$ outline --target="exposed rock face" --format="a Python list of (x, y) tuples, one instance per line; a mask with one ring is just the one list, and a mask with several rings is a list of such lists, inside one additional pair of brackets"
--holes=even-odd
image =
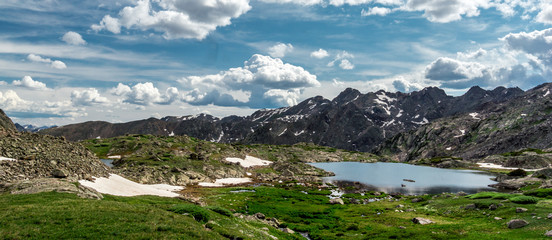
[(92, 175), (95, 176), (107, 176), (108, 172), (107, 167), (93, 154), (80, 144), (76, 143), (71, 143), (62, 138), (28, 133), (20, 133), (13, 130), (11, 122), (6, 120), (1, 117), (6, 115), (0, 114), (1, 121), (0, 125), (8, 127), (0, 130), (0, 156), (15, 160), (0, 160), (0, 183), (39, 178), (57, 177), (60, 178), (69, 178), (73, 180), (82, 179)]
[(63, 136), (72, 141), (101, 137), (106, 138), (127, 134), (186, 135), (206, 140), (224, 143), (236, 142), (274, 144), (292, 144), (304, 142), (350, 150), (369, 151), (386, 139), (402, 131), (413, 129), (443, 117), (476, 111), (488, 105), (493, 105), (513, 98), (524, 93), (518, 88), (498, 88), (492, 91), (487, 91), (475, 86), (463, 96), (457, 97), (448, 96), (440, 88), (430, 87), (417, 92), (407, 93), (392, 93), (381, 91), (364, 94), (349, 88), (331, 101), (319, 96), (308, 99), (295, 106), (269, 110), (260, 110), (247, 117), (230, 116), (221, 119), (202, 114), (194, 116), (155, 118), (119, 124), (113, 124), (105, 122), (88, 122), (43, 130), (39, 133)]
[(0, 131), (4, 130), (5, 131), (17, 131), (16, 127), (9, 117), (0, 109)]
[(344, 201), (340, 198), (332, 198), (334, 199), (330, 199), (329, 202), (331, 204), (335, 204), (344, 205)]
[(538, 171), (533, 174), (533, 177), (541, 178), (546, 179), (552, 179), (552, 168), (547, 168)]
[(85, 187), (81, 185), (76, 185), (70, 182), (53, 178), (39, 178), (35, 179), (16, 181), (12, 183), (0, 184), (0, 192), (8, 192), (12, 194), (32, 194), (44, 192), (53, 192), (51, 191), (66, 193), (74, 193), (83, 198), (98, 199), (102, 199), (103, 195), (95, 190)]
[(522, 219), (513, 219), (507, 223), (508, 228), (513, 229), (521, 228), (524, 227), (529, 224), (528, 222)]
[[(540, 149), (552, 148), (552, 94), (546, 94), (552, 90), (552, 83), (541, 85), (506, 101), (486, 104), (471, 112), (450, 117), (446, 117), (429, 123), (409, 132), (401, 133), (381, 145), (376, 152), (383, 154), (391, 154), (395, 160), (408, 161), (448, 156), (461, 158), (465, 160), (480, 159), (492, 155), (518, 151), (529, 148)], [(544, 167), (551, 163), (552, 155), (543, 154), (535, 152), (521, 152), (494, 159), (498, 162), (517, 167)]]
[(423, 225), (434, 223), (434, 222), (428, 219), (423, 218), (419, 217), (415, 217), (417, 218), (413, 218), (412, 221), (413, 223)]

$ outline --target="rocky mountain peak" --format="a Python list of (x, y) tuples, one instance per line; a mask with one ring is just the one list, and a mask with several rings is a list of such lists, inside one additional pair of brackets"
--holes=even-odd
[(0, 109), (0, 130), (13, 131), (17, 131), (17, 129), (15, 125), (10, 118), (6, 115), (2, 109)]
[(355, 89), (351, 88), (347, 88), (342, 92), (335, 98), (332, 101), (336, 103), (341, 104), (349, 102), (353, 100), (362, 94), (361, 92)]

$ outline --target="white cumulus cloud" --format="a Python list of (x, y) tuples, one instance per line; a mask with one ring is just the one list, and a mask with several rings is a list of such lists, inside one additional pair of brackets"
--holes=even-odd
[[(264, 103), (274, 106), (282, 106), (283, 103), (293, 102), (292, 97), (296, 102), (300, 94), (282, 94), (286, 91), (291, 93), (295, 93), (305, 88), (321, 86), (316, 77), (301, 67), (285, 63), (281, 59), (263, 55), (255, 54), (249, 60), (245, 62), (243, 67), (232, 68), (214, 75), (196, 76), (191, 76), (183, 78), (179, 80), (184, 86), (191, 90), (184, 97), (185, 101), (195, 105), (215, 104), (246, 105), (252, 107), (262, 107)], [(248, 98), (238, 101), (235, 92), (247, 93)]]
[(73, 45), (82, 45), (86, 44), (86, 42), (79, 33), (73, 32), (74, 31), (69, 31), (63, 35), (62, 40), (68, 44)]
[(277, 43), (277, 44), (269, 48), (268, 51), (269, 55), (276, 58), (281, 58), (285, 56), (288, 53), (292, 52), (294, 48), (292, 45), (292, 44)]
[(259, 0), (262, 2), (273, 3), (277, 3), (282, 4), (291, 3), (300, 5), (304, 5), (308, 6), (312, 5), (321, 4), (325, 1), (322, 0)]
[(361, 16), (370, 16), (374, 15), (385, 16), (393, 11), (389, 8), (381, 7), (374, 7), (367, 10), (362, 9), (364, 10), (361, 11)]
[(321, 59), (329, 56), (328, 52), (325, 50), (321, 48), (319, 50), (311, 52), (310, 56), (314, 58), (316, 58)]
[(67, 68), (66, 64), (61, 61), (57, 60), (52, 60), (49, 58), (42, 58), (41, 56), (33, 54), (29, 54), (27, 57), (27, 59), (33, 62), (48, 63), (50, 64), (50, 67), (57, 69), (65, 69)]
[(43, 83), (42, 82), (33, 80), (30, 76), (25, 76), (20, 80), (14, 80), (11, 85), (23, 87), (30, 89), (37, 90), (44, 90), (49, 89), (45, 86), (47, 85)]
[(355, 66), (350, 61), (346, 59), (345, 59), (341, 60), (341, 61), (339, 65), (339, 67), (345, 70), (350, 70), (354, 69)]
[(90, 106), (98, 104), (105, 104), (109, 102), (107, 98), (101, 96), (97, 89), (93, 88), (88, 88), (90, 89), (80, 90), (73, 90), (71, 93), (71, 101), (72, 101), (74, 105), (81, 106)]
[(129, 29), (137, 29), (145, 31), (150, 30), (163, 33), (163, 37), (167, 39), (176, 39), (180, 38), (189, 39), (204, 39), (207, 35), (218, 27), (226, 26), (231, 24), (231, 19), (238, 17), (250, 10), (249, 0), (214, 0), (208, 1), (186, 0), (138, 0), (134, 6), (127, 6), (120, 11), (118, 18), (107, 15), (103, 18), (99, 24), (95, 24), (91, 26), (92, 29), (98, 31), (105, 29), (113, 33), (119, 34), (122, 27)]
[(144, 106), (148, 105), (159, 104), (163, 105), (172, 103), (180, 98), (179, 90), (173, 87), (169, 87), (164, 94), (161, 94), (158, 88), (156, 88), (150, 81), (145, 83), (139, 83), (131, 87), (125, 84), (119, 83), (117, 87), (112, 89), (111, 92), (114, 95), (123, 97), (123, 102)]
[(328, 63), (327, 65), (328, 67), (332, 67), (337, 63), (335, 62), (339, 63), (339, 67), (345, 70), (350, 70), (354, 68), (354, 64), (350, 60), (354, 58), (354, 55), (345, 51), (341, 51), (343, 52), (338, 53), (334, 59), (334, 60)]

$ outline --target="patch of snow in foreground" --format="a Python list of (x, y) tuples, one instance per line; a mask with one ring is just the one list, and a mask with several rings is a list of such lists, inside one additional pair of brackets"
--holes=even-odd
[(234, 163), (239, 163), (242, 167), (246, 168), (256, 166), (266, 166), (271, 164), (273, 162), (265, 160), (250, 156), (246, 156), (246, 158), (245, 159), (229, 157), (225, 159), (226, 161)]
[(204, 182), (198, 183), (199, 186), (206, 187), (223, 187), (227, 185), (233, 185), (246, 183), (251, 182), (251, 178), (225, 178), (221, 179), (218, 179), (214, 182), (216, 183)]
[(16, 161), (16, 159), (4, 157), (0, 157), (0, 161)]
[(121, 155), (113, 155), (111, 156), (107, 156), (108, 159), (121, 159)]
[(151, 195), (166, 197), (176, 197), (180, 195), (173, 191), (179, 191), (184, 188), (180, 186), (174, 186), (166, 184), (159, 184), (149, 185), (137, 183), (115, 174), (110, 174), (109, 178), (97, 178), (94, 182), (86, 180), (79, 180), (79, 183), (84, 186), (92, 188), (101, 193), (119, 196), (128, 196)]
[[(477, 163), (478, 166), (484, 168), (499, 169), (514, 170), (519, 168), (505, 167), (504, 166), (492, 163)], [(528, 171), (536, 171), (541, 170), (546, 168), (534, 169), (526, 169), (522, 168), (523, 170)]]

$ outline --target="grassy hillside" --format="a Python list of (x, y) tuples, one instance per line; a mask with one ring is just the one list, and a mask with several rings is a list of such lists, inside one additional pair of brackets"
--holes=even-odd
[[(128, 135), (114, 138), (86, 140), (82, 142), (85, 146), (101, 158), (105, 158), (109, 156), (120, 155), (121, 159), (114, 162), (115, 168), (131, 179), (145, 183), (153, 183), (188, 184), (228, 177), (245, 177), (247, 172), (253, 173), (253, 177), (260, 181), (288, 181), (297, 180), (316, 181), (316, 177), (328, 175), (324, 171), (313, 167), (305, 163), (312, 162), (343, 161), (373, 162), (379, 159), (374, 154), (346, 151), (328, 147), (317, 146), (312, 144), (278, 145), (260, 145), (224, 144), (205, 141), (185, 136), (178, 136), (170, 137), (147, 135)], [(243, 158), (248, 155), (275, 162), (271, 166), (251, 169), (245, 169), (238, 165), (229, 163), (223, 160), (228, 157), (238, 157)]]

